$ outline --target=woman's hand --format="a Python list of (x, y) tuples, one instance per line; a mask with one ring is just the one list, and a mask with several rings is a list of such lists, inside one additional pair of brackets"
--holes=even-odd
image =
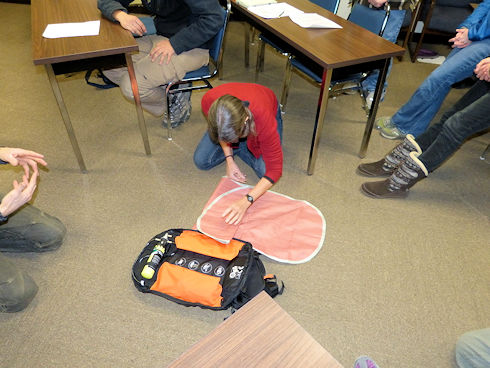
[(241, 183), (246, 183), (247, 179), (245, 175), (241, 172), (239, 168), (236, 164), (233, 158), (234, 157), (227, 157), (226, 162), (227, 160), (227, 171), (226, 175), (231, 179)]
[(225, 217), (225, 222), (228, 224), (235, 225), (239, 224), (251, 204), (245, 196), (239, 200), (235, 202), (223, 212), (222, 217)]
[(0, 213), (4, 216), (8, 216), (26, 203), (31, 199), (34, 192), (36, 188), (37, 183), (38, 173), (37, 168), (32, 174), (29, 180), (25, 174), (19, 184), (16, 179), (13, 183), (13, 189), (2, 198), (0, 205)]

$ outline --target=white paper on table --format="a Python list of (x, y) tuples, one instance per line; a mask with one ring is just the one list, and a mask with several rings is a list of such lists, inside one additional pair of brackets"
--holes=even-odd
[(237, 0), (237, 3), (242, 6), (246, 7), (246, 8), (254, 6), (267, 4), (276, 3), (276, 0)]
[(275, 4), (271, 4), (255, 6), (248, 8), (249, 11), (259, 16), (264, 18), (269, 19), (284, 17), (303, 13), (302, 11), (292, 6), (287, 3), (277, 3)]
[(79, 36), (94, 36), (99, 34), (100, 24), (100, 20), (95, 21), (91, 21), (74, 23), (66, 23), (48, 24), (45, 29), (43, 33), (43, 37), (48, 38), (76, 37)]
[(342, 28), (341, 26), (334, 22), (316, 13), (303, 13), (299, 14), (293, 14), (289, 16), (292, 21), (300, 26), (304, 28)]

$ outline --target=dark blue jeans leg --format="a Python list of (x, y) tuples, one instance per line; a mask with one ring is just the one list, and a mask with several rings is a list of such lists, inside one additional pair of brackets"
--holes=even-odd
[(469, 137), (490, 127), (490, 83), (482, 81), (479, 81), (456, 103), (454, 107), (445, 113), (439, 122), (430, 127), (427, 131), (415, 139), (423, 151), (419, 158), (424, 164), (429, 172), (433, 171), (445, 161), (451, 154), (455, 152), (464, 141)]

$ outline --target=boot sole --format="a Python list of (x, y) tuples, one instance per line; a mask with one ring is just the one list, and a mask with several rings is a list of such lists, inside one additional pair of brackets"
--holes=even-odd
[(360, 189), (362, 193), (368, 197), (376, 199), (397, 199), (406, 198), (408, 195), (408, 191), (400, 192), (397, 194), (389, 194), (387, 193), (383, 195), (375, 194), (377, 193), (372, 193), (365, 188), (364, 184), (362, 184)]

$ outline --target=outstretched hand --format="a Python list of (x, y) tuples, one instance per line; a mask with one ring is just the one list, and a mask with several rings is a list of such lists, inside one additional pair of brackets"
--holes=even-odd
[(37, 175), (38, 169), (37, 164), (40, 164), (44, 166), (48, 166), (46, 162), (43, 155), (36, 152), (19, 148), (1, 147), (0, 150), (0, 159), (9, 163), (13, 166), (19, 165), (23, 167), (26, 178), (29, 178), (30, 170), (31, 168)]
[(0, 205), (0, 213), (4, 216), (8, 216), (26, 203), (31, 199), (36, 187), (39, 174), (37, 168), (32, 174), (29, 181), (27, 176), (23, 175), (22, 181), (20, 183), (15, 180), (13, 182), (13, 189), (2, 198)]
[(247, 181), (246, 175), (244, 175), (234, 161), (235, 160), (229, 160), (229, 163), (227, 160), (227, 170), (226, 175), (231, 179), (241, 183), (246, 183)]

